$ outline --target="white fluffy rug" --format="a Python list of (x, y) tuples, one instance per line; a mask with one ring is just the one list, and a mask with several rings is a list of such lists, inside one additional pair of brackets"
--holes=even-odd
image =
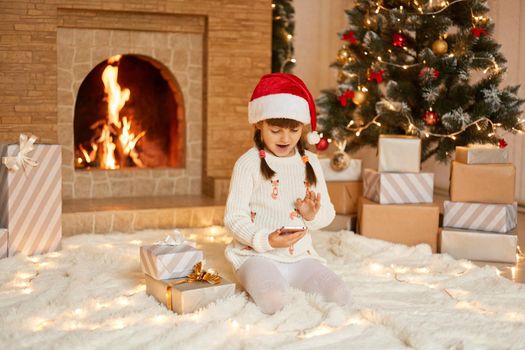
[[(262, 314), (243, 292), (192, 314), (176, 316), (145, 294), (144, 280), (139, 267), (138, 247), (143, 242), (149, 243), (164, 238), (166, 231), (144, 231), (135, 234), (81, 235), (63, 240), (63, 251), (38, 257), (17, 257), (0, 260), (0, 343), (2, 349), (45, 348), (62, 349), (93, 348), (154, 349), (300, 349), (323, 348), (338, 349), (498, 349), (525, 348), (525, 287), (500, 277), (496, 268), (479, 268), (466, 261), (457, 261), (447, 256), (432, 255), (428, 246), (423, 245), (413, 248), (367, 239), (347, 232), (313, 232), (317, 250), (328, 259), (329, 266), (344, 278), (353, 292), (353, 304), (345, 308), (324, 302), (321, 297), (294, 290), (290, 291), (290, 302), (282, 311), (270, 316)], [(232, 275), (222, 255), (225, 238), (223, 228), (182, 229), (186, 236), (194, 235), (204, 251), (208, 267), (214, 267), (228, 277)]]

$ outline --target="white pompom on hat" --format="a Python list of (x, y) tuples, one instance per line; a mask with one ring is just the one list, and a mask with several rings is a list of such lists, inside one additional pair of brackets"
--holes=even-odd
[(311, 130), (306, 137), (309, 144), (316, 144), (321, 140), (316, 130), (316, 112), (314, 100), (311, 94), (303, 81), (294, 75), (285, 73), (273, 73), (262, 76), (255, 88), (250, 99), (248, 117), (250, 125), (263, 120), (275, 118), (284, 118), (298, 121), (306, 125), (311, 124)]

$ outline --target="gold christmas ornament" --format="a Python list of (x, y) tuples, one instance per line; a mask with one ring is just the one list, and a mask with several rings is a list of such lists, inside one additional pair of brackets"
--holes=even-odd
[(350, 52), (346, 47), (342, 47), (338, 52), (337, 55), (337, 59), (336, 57), (337, 62), (343, 65), (345, 64), (351, 59)]
[(334, 153), (330, 163), (331, 168), (336, 171), (342, 171), (346, 169), (349, 165), (351, 160), (348, 154), (344, 152), (340, 151)]
[(441, 55), (445, 54), (448, 50), (448, 44), (445, 40), (441, 39), (437, 39), (432, 45), (432, 51), (437, 55)]
[(357, 104), (355, 105), (359, 105), (362, 104), (366, 99), (366, 95), (364, 92), (357, 90), (356, 92), (355, 90), (354, 96), (352, 99), (353, 103)]

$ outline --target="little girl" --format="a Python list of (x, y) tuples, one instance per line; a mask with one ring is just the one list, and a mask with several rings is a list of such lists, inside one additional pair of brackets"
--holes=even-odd
[[(324, 265), (324, 260), (314, 250), (309, 230), (320, 229), (330, 224), (336, 214), (330, 201), (319, 161), (313, 153), (306, 151), (302, 137), (304, 125), (312, 123), (312, 132), (308, 134), (308, 142), (315, 144), (320, 141), (316, 130), (316, 113), (313, 98), (304, 83), (293, 74), (275, 73), (263, 76), (255, 88), (249, 104), (249, 123), (255, 124), (254, 147), (241, 156), (234, 166), (224, 220), (234, 239), (224, 252), (233, 267), (240, 282), (263, 312), (271, 314), (281, 309), (286, 303), (287, 286), (291, 286), (307, 292), (319, 293), (329, 301), (344, 305), (349, 302), (349, 291), (340, 278)], [(304, 227), (304, 229), (286, 230), (284, 226)]]

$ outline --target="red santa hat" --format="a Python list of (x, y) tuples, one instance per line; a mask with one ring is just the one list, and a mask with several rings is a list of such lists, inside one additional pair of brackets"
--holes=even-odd
[(320, 138), (316, 130), (316, 112), (314, 100), (311, 94), (303, 81), (294, 75), (283, 73), (273, 73), (271, 74), (263, 75), (253, 92), (249, 104), (249, 111), (248, 115), (250, 125), (266, 119), (275, 118), (284, 118), (298, 121), (306, 125), (311, 124), (312, 131), (307, 135), (307, 139), (310, 144), (317, 144)]

